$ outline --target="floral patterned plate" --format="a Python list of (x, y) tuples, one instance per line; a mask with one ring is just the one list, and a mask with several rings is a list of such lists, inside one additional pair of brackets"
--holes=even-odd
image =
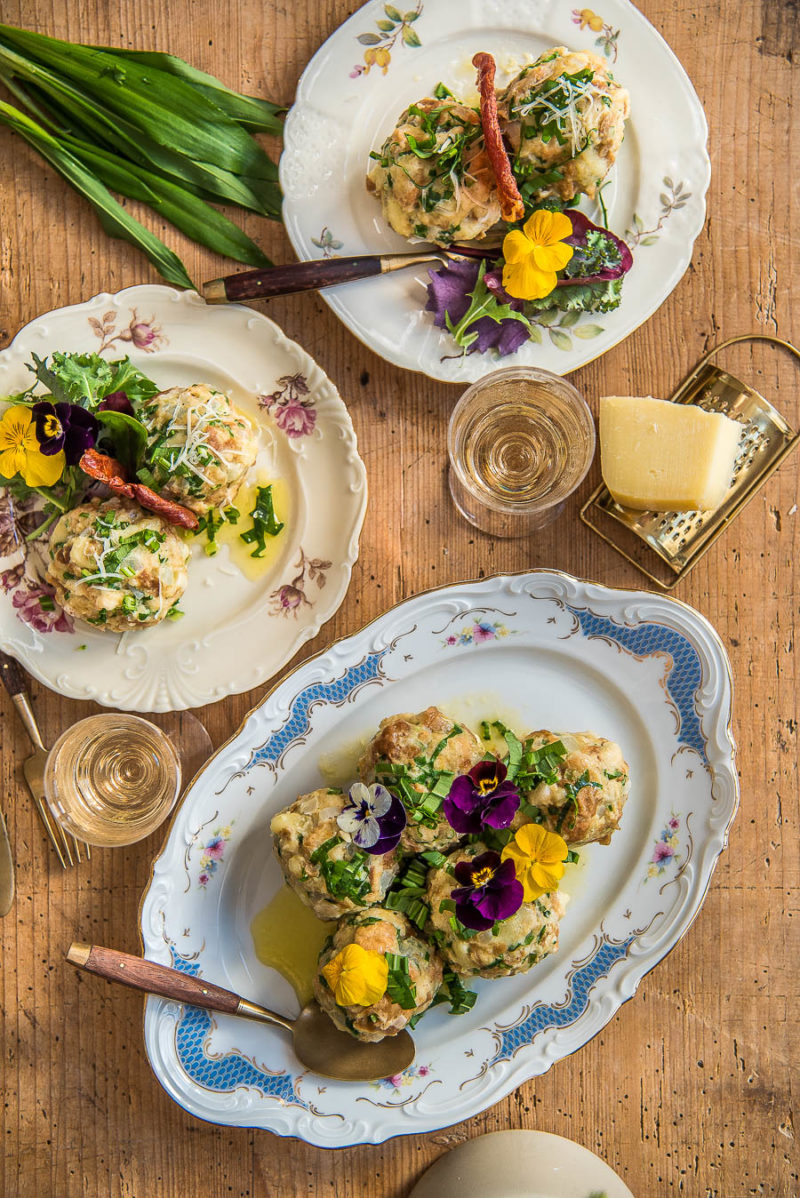
[[(148, 284), (42, 315), (24, 328), (0, 357), (0, 397), (28, 387), (31, 377), (25, 365), (33, 351), (42, 356), (55, 350), (104, 353), (111, 359), (127, 355), (162, 387), (206, 382), (228, 393), (259, 427), (260, 452), (254, 471), (257, 482), (272, 481), (279, 485), (285, 528), (271, 547), (268, 568), (249, 577), (237, 565), (252, 566), (243, 548), (235, 561), (227, 544), (212, 558), (205, 555), (201, 537), (194, 540), (182, 619), (120, 636), (69, 619), (36, 576), (42, 562), (33, 548), (25, 562), (5, 495), (0, 490), (0, 648), (18, 658), (35, 677), (63, 695), (129, 710), (158, 712), (198, 706), (258, 686), (274, 674), (338, 609), (348, 586), (366, 506), (366, 477), (348, 412), (334, 385), (303, 349), (286, 338), (273, 321), (242, 306), (209, 307), (196, 293)], [(16, 512), (24, 529), (25, 512)]]
[(145, 956), (219, 983), (286, 1013), (298, 1009), (287, 982), (257, 960), (250, 925), (282, 883), (271, 849), (270, 818), (299, 795), (323, 784), (350, 782), (360, 747), (389, 713), (421, 710), (433, 702), (469, 724), (495, 717), (518, 729), (594, 730), (618, 741), (631, 768), (632, 787), (620, 828), (609, 846), (589, 845), (564, 879), (572, 899), (561, 925), (560, 950), (523, 976), (477, 982), (478, 1001), (470, 1013), (453, 1017), (437, 1006), (415, 1028), (417, 1059), (409, 1071), (376, 1084), (335, 1084), (301, 1069), (288, 1036), (275, 1029), (157, 999), (146, 1001), (145, 1042), (152, 1067), (167, 1092), (192, 1114), (217, 1123), (264, 1128), (332, 1148), (434, 1129), (474, 1115), (583, 1045), (605, 1025), (646, 974), (685, 934), (701, 905), (737, 808), (738, 790), (731, 733), (731, 681), (728, 660), (717, 635), (701, 615), (674, 599), (585, 583), (558, 572), (539, 571), (443, 588), (409, 600), (292, 672), (257, 708), (196, 779), (175, 816), (142, 904), (141, 931)]
[[(632, 113), (622, 149), (603, 192), (610, 228), (629, 242), (635, 263), (624, 282), (622, 306), (609, 314), (541, 313), (535, 337), (504, 363), (533, 364), (564, 375), (614, 347), (656, 311), (682, 278), (705, 218), (705, 195), (710, 178), (705, 115), (691, 82), (667, 44), (629, 0), (603, 0), (600, 12), (548, 0), (406, 0), (401, 7), (370, 0), (330, 37), (307, 66), (286, 122), (280, 176), (284, 194), (284, 221), (299, 259), (410, 249), (389, 227), (363, 185), (371, 151), (378, 150), (406, 105), (430, 93), (440, 79), (460, 98), (475, 102), (473, 54), (482, 49), (496, 55), (500, 86), (542, 51), (559, 44), (604, 55), (631, 96)], [(351, 331), (379, 355), (398, 365), (449, 382), (474, 381), (498, 366), (492, 353), (463, 356), (447, 333), (435, 328), (425, 308), (428, 276), (424, 267), (326, 289), (320, 293)], [(600, 210), (586, 200), (587, 215), (600, 222)]]

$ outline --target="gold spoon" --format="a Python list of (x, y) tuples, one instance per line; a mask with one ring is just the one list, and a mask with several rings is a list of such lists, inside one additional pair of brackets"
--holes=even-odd
[(66, 960), (77, 967), (150, 994), (228, 1014), (279, 1025), (292, 1033), (295, 1053), (305, 1067), (320, 1075), (342, 1081), (370, 1081), (404, 1072), (414, 1060), (415, 1049), (412, 1037), (405, 1031), (376, 1043), (364, 1043), (337, 1028), (314, 1000), (308, 1003), (294, 1021), (284, 1017), (200, 977), (195, 977), (142, 958), (104, 947), (74, 941), (66, 955)]

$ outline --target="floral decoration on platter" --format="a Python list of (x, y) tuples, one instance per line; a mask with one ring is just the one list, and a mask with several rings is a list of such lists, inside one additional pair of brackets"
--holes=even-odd
[(673, 812), (660, 836), (655, 842), (645, 881), (662, 876), (671, 863), (680, 866), (681, 860), (678, 851), (680, 847), (678, 833), (680, 825), (679, 817)]
[(306, 583), (315, 581), (319, 589), (326, 585), (325, 571), (331, 568), (331, 561), (315, 558), (307, 558), (302, 548), (300, 548), (300, 557), (296, 565), (298, 572), (290, 583), (284, 584), (271, 593), (270, 597), (273, 613), (286, 616), (293, 615), (296, 619), (298, 609), (302, 606), (313, 606), (313, 600), (308, 598), (305, 592)]
[(416, 1079), (428, 1077), (432, 1071), (432, 1066), (424, 1064), (414, 1064), (403, 1072), (370, 1083), (374, 1090), (389, 1090), (395, 1093), (400, 1093), (403, 1088), (411, 1086)]
[(515, 634), (506, 625), (499, 621), (482, 620), (463, 627), (460, 632), (451, 633), (442, 640), (443, 647), (462, 646), (502, 639)]
[(608, 58), (613, 62), (617, 62), (618, 50), (618, 41), (622, 29), (615, 29), (599, 15), (589, 8), (572, 9), (572, 21), (583, 30), (587, 28), (600, 35), (595, 41), (595, 45)]
[(633, 214), (631, 226), (625, 233), (625, 241), (631, 249), (641, 246), (651, 246), (657, 242), (664, 225), (674, 211), (681, 210), (692, 197), (692, 193), (684, 190), (684, 183), (679, 181), (676, 185), (669, 176), (664, 176), (663, 181), (664, 190), (660, 195), (660, 200), (662, 207), (659, 219), (655, 226), (650, 229), (645, 229), (643, 222), (637, 214)]
[(117, 342), (126, 342), (147, 353), (156, 352), (164, 344), (168, 344), (168, 339), (154, 317), (144, 318), (140, 317), (136, 309), (132, 307), (129, 324), (117, 333), (116, 326), (119, 313), (113, 309), (105, 312), (100, 319), (93, 316), (88, 316), (88, 322), (92, 330), (101, 342), (98, 352), (102, 353)]
[(394, 6), (388, 3), (384, 5), (385, 18), (375, 21), (377, 33), (369, 32), (358, 35), (357, 41), (368, 48), (364, 51), (364, 62), (355, 65), (349, 74), (352, 79), (368, 74), (372, 66), (378, 66), (385, 76), (391, 61), (391, 52), (399, 38), (402, 44), (409, 48), (418, 48), (422, 44), (418, 34), (413, 26), (423, 12), (423, 0), (417, 0), (416, 8), (402, 13)]
[(224, 852), (231, 835), (234, 819), (230, 824), (216, 828), (212, 835), (203, 848), (200, 859), (200, 873), (198, 877), (199, 886), (206, 888), (224, 857)]
[(343, 242), (336, 239), (327, 225), (322, 228), (319, 238), (311, 238), (312, 242), (315, 246), (323, 251), (323, 258), (331, 258), (339, 256), (334, 252), (343, 248)]
[(276, 390), (272, 393), (257, 396), (259, 405), (271, 414), (282, 431), (291, 439), (295, 439), (312, 434), (316, 426), (317, 414), (306, 376), (301, 373), (279, 377)]

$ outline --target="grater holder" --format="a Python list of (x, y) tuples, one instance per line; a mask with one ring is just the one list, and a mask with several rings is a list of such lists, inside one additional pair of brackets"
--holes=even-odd
[[(792, 429), (778, 410), (757, 391), (710, 361), (723, 350), (737, 343), (760, 341), (780, 346), (800, 360), (800, 350), (791, 343), (768, 334), (753, 333), (729, 338), (705, 353), (669, 398), (672, 403), (692, 403), (708, 411), (721, 412), (742, 424), (743, 430), (731, 485), (721, 506), (713, 512), (668, 512), (638, 511), (616, 503), (603, 482), (592, 492), (580, 511), (580, 520), (660, 589), (671, 591), (703, 557), (741, 511), (784, 461), (800, 439), (800, 433)], [(665, 577), (659, 577), (646, 563), (631, 555), (634, 548), (660, 566)]]

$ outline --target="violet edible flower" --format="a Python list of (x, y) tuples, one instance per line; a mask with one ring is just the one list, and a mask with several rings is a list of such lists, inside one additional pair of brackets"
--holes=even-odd
[(520, 805), (520, 795), (514, 783), (507, 779), (507, 768), (502, 762), (489, 760), (480, 762), (467, 773), (456, 777), (443, 803), (443, 811), (451, 826), (462, 835), (480, 833), (485, 824), (498, 830), (509, 827)]
[(41, 452), (44, 456), (52, 456), (64, 450), (67, 465), (76, 465), (84, 452), (95, 445), (99, 429), (98, 423), (94, 416), (79, 405), (61, 402), (40, 401), (32, 406), (35, 429)]
[(337, 818), (337, 825), (345, 832), (349, 834), (357, 847), (372, 855), (382, 855), (391, 851), (397, 846), (408, 819), (403, 803), (380, 784), (367, 785), (361, 782), (353, 783), (348, 793), (349, 801)]
[(514, 915), (522, 905), (524, 893), (523, 885), (517, 880), (514, 864), (511, 860), (502, 861), (498, 853), (487, 851), (469, 861), (458, 862), (454, 868), (455, 877), (462, 885), (450, 892), (456, 906), (455, 915), (465, 927), (475, 931), (484, 931)]
[[(468, 261), (454, 260), (438, 269), (429, 269), (428, 299), (425, 310), (433, 312), (433, 322), (436, 327), (448, 329), (447, 316), (452, 325), (457, 325), (467, 312), (471, 304), (470, 294), (476, 286), (480, 269), (480, 260), (473, 259)], [(515, 352), (530, 336), (529, 327), (521, 321), (509, 319), (497, 321), (487, 316), (476, 320), (469, 326), (471, 332), (477, 333), (477, 338), (468, 351), (484, 353), (495, 347), (501, 357)], [(510, 296), (501, 301), (507, 303), (516, 311), (522, 311), (522, 301), (514, 301)], [(485, 283), (491, 272), (487, 270), (484, 279)]]
[(133, 407), (129, 398), (124, 391), (119, 390), (110, 393), (103, 398), (98, 405), (98, 410), (119, 412), (132, 417), (135, 415)]

